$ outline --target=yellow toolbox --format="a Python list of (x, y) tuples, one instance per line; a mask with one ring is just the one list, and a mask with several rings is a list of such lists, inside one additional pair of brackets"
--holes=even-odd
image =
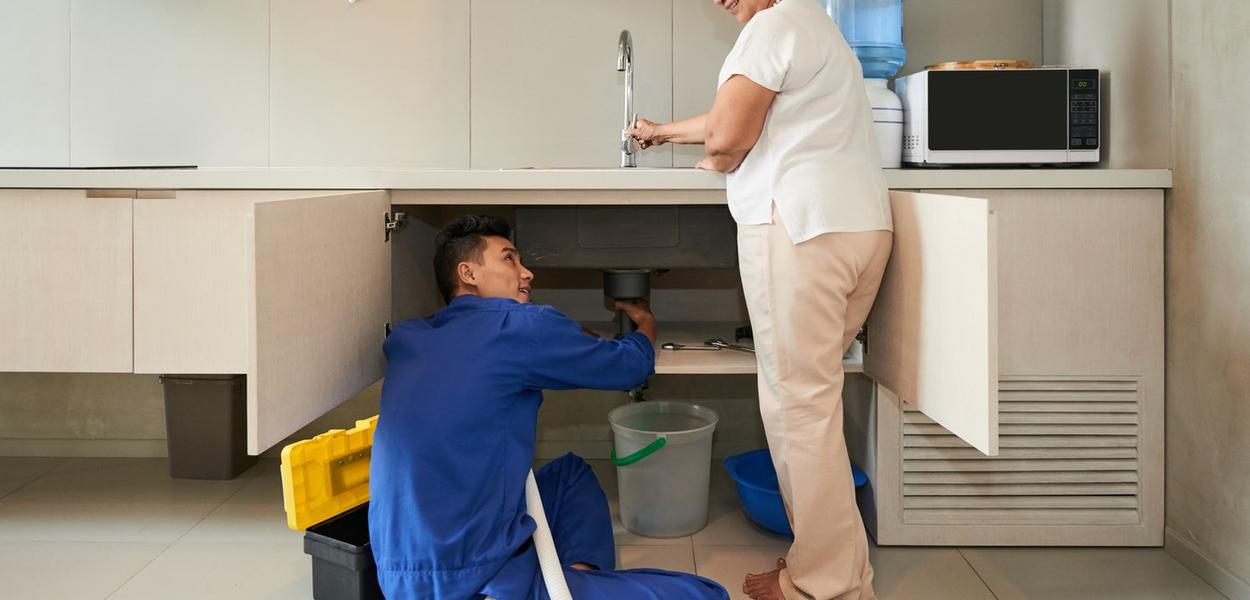
[(368, 514), (370, 462), (375, 428), (378, 420), (377, 416), (356, 422), (356, 426), (347, 430), (333, 430), (310, 439), (291, 444), (283, 448), (281, 470), (284, 509), (290, 529), (305, 531), (304, 550), (312, 557), (313, 595), (316, 600), (370, 600), (383, 598), (377, 582), (376, 570), (369, 542)]

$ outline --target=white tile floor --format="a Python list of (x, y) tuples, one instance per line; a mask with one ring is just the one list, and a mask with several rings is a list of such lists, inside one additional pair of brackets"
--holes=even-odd
[[(0, 458), (0, 595), (5, 598), (94, 600), (237, 599), (307, 600), (311, 595), (309, 558), (302, 551), (302, 534), (285, 529), (277, 464), (266, 460), (233, 482), (170, 480), (164, 460), (130, 459), (76, 460)], [(872, 548), (877, 590), (881, 600), (1050, 600), (1159, 600), (1220, 599), (1224, 597), (1158, 549), (912, 548)], [(785, 550), (786, 542), (749, 524), (738, 509), (728, 477), (714, 464), (709, 526), (692, 537), (663, 540), (638, 537), (616, 526), (620, 567), (654, 567), (695, 572), (723, 583), (736, 600), (744, 572), (766, 570)], [(607, 461), (591, 462), (615, 505), (615, 473)]]

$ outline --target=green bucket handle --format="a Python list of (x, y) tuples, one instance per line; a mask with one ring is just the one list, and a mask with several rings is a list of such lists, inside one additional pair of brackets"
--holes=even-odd
[(616, 452), (615, 446), (613, 446), (610, 456), (613, 463), (618, 467), (631, 465), (644, 459), (653, 454), (665, 446), (667, 442), (666, 437), (661, 436), (643, 448), (633, 453), (623, 457), (618, 458)]

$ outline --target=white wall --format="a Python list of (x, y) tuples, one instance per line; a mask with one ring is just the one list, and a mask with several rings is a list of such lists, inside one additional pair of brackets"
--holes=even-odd
[(70, 47), (70, 166), (182, 165), (263, 166), (268, 165), (267, 100), (268, 6), (251, 0), (225, 0), (198, 2), (191, 0), (72, 0), (68, 24)]
[[(194, 0), (48, 0), (0, 0), (0, 133), (0, 166), (196, 165), (210, 167), (333, 167), (493, 168), (525, 166), (616, 166), (624, 79), (614, 71), (617, 33), (627, 27), (635, 37), (636, 99), (639, 116), (659, 120), (690, 117), (709, 109), (715, 93), (715, 77), (741, 26), (710, 0), (552, 0), (540, 3), (509, 0), (371, 0), (357, 3), (284, 0), (229, 0), (207, 3)], [(907, 0), (904, 37), (911, 55), (904, 73), (940, 60), (1006, 56), (1041, 61), (1041, 0)], [(650, 166), (691, 166), (702, 156), (699, 148), (662, 147), (644, 152), (639, 164)]]
[(135, 456), (160, 456), (165, 454), (165, 433), (163, 393), (156, 377), (118, 374), (0, 373), (0, 455), (56, 456), (64, 455)]
[(64, 167), (69, 165), (69, 30), (67, 25), (69, 16), (69, 0), (44, 0), (37, 2), (0, 0), (0, 166)]
[(350, 5), (345, 1), (269, 0), (269, 165), (276, 167), (396, 167), (413, 166), (463, 168), (469, 165), (469, 62), (470, 2), (464, 1), (369, 0)]
[(1171, 165), (1169, 140), (1170, 131), (1169, 48), (1169, 0), (1044, 0), (1044, 57), (1046, 63), (1098, 68), (1107, 73), (1102, 86), (1104, 126), (1103, 164), (1112, 168), (1167, 168)]
[(916, 72), (932, 64), (954, 60), (989, 59), (1024, 59), (1038, 64), (1042, 62), (1042, 0), (904, 0), (904, 41), (907, 51), (907, 59), (900, 71), (900, 76)]
[[(699, 115), (709, 110), (715, 97), (717, 78), (724, 59), (736, 41), (740, 26), (733, 17), (709, 0), (673, 0), (673, 119), (684, 119)], [(705, 156), (702, 146), (686, 146), (674, 147), (674, 167), (692, 167)]]
[(1233, 599), (1250, 598), (1250, 171), (1246, 146), (1250, 129), (1245, 107), (1250, 106), (1250, 83), (1245, 76), (1250, 59), (1250, 3), (1241, 0), (1172, 1), (1172, 69), (1174, 190), (1169, 194), (1167, 214), (1167, 508), (1168, 550)]

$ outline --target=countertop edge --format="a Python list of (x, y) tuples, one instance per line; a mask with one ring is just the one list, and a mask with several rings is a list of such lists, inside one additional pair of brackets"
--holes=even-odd
[[(466, 170), (344, 169), (237, 169), (220, 168), (186, 169), (146, 169), (0, 169), (0, 188), (21, 189), (276, 189), (345, 190), (372, 189), (444, 191), (448, 190), (481, 191), (555, 190), (724, 191), (726, 181), (722, 174), (683, 168)], [(1174, 174), (1168, 169), (1072, 169), (885, 169), (890, 189), (1085, 189), (1104, 188), (1171, 189)]]

